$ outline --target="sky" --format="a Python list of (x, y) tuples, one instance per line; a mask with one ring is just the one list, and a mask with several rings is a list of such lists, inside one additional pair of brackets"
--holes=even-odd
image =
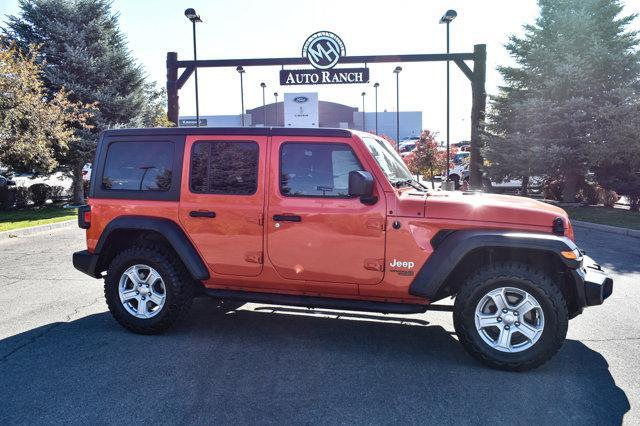
[[(185, 8), (193, 6), (204, 21), (197, 25), (198, 59), (220, 59), (300, 56), (303, 43), (310, 34), (322, 30), (332, 31), (341, 37), (346, 47), (347, 55), (444, 53), (446, 49), (446, 27), (437, 23), (447, 9), (455, 9), (459, 15), (450, 25), (450, 44), (452, 53), (472, 52), (474, 44), (487, 44), (487, 93), (495, 94), (501, 81), (496, 66), (513, 64), (504, 46), (510, 34), (522, 35), (524, 24), (533, 23), (538, 13), (536, 0), (400, 0), (390, 1), (368, 0), (261, 0), (114, 0), (113, 7), (120, 15), (120, 28), (127, 35), (129, 49), (145, 70), (149, 78), (164, 87), (166, 80), (166, 52), (178, 52), (178, 59), (193, 59), (192, 25), (184, 15)], [(303, 86), (279, 86), (279, 67), (246, 67), (244, 78), (245, 107), (249, 109), (262, 105), (261, 81), (267, 84), (267, 102), (273, 101), (273, 93), (295, 92), (318, 91), (320, 100), (342, 103), (360, 108), (362, 104), (361, 92), (365, 92), (366, 111), (374, 111), (374, 82), (379, 82), (378, 110), (396, 111), (396, 83), (393, 69), (398, 65), (404, 67), (400, 77), (400, 110), (423, 112), (423, 128), (438, 132), (442, 141), (445, 137), (446, 119), (446, 63), (370, 64), (370, 84)], [(241, 110), (239, 77), (235, 69), (199, 69), (200, 115), (239, 114)], [(471, 84), (455, 64), (451, 63), (451, 141), (468, 140), (470, 134)], [(180, 91), (180, 115), (196, 115), (193, 76)], [(0, 16), (19, 13), (18, 0), (0, 0)], [(640, 0), (624, 0), (625, 14), (640, 13)], [(639, 17), (633, 24), (632, 29), (640, 30)]]

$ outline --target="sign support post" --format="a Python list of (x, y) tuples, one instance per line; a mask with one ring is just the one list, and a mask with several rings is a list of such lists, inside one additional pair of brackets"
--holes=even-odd
[[(475, 45), (473, 53), (420, 54), (344, 56), (344, 46), (337, 36), (331, 40), (327, 40), (327, 32), (319, 32), (309, 38), (305, 44), (311, 51), (308, 57), (201, 60), (179, 61), (175, 52), (167, 52), (167, 115), (169, 120), (177, 125), (179, 114), (178, 92), (197, 68), (210, 67), (277, 66), (281, 67), (280, 78), (289, 79), (290, 84), (314, 84), (306, 80), (319, 79), (317, 84), (364, 83), (369, 82), (369, 68), (359, 69), (331, 69), (335, 64), (366, 64), (387, 63), (453, 61), (469, 80), (472, 88), (470, 183), (472, 189), (481, 189), (483, 185), (482, 172), (483, 161), (481, 153), (486, 104), (486, 44)], [(317, 62), (315, 70), (285, 70), (284, 66), (295, 65), (309, 66), (312, 56)], [(465, 61), (473, 61), (473, 70), (469, 68)], [(179, 76), (179, 69), (184, 69)]]

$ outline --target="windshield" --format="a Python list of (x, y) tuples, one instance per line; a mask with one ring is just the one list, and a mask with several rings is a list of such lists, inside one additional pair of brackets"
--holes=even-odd
[(460, 152), (455, 155), (453, 160), (454, 164), (461, 164), (464, 160), (465, 158), (469, 157), (470, 153), (468, 152)]
[(388, 179), (392, 183), (412, 179), (412, 175), (403, 161), (396, 151), (391, 146), (388, 142), (382, 140), (369, 137), (363, 137), (363, 141), (374, 158)]

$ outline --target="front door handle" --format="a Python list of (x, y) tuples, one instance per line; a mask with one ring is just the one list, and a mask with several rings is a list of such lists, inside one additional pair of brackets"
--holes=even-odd
[(295, 215), (273, 215), (273, 220), (277, 222), (285, 221), (294, 222), (301, 222), (301, 216)]
[(215, 212), (211, 211), (190, 211), (189, 215), (192, 217), (198, 217), (211, 218), (215, 218), (216, 216)]

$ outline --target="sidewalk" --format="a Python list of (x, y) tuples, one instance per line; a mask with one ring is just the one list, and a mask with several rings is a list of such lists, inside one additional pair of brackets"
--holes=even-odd
[(53, 223), (18, 229), (5, 231), (0, 232), (0, 241), (11, 238), (16, 238), (56, 229), (72, 227), (77, 225), (77, 219), (73, 219), (67, 221), (57, 222)]

